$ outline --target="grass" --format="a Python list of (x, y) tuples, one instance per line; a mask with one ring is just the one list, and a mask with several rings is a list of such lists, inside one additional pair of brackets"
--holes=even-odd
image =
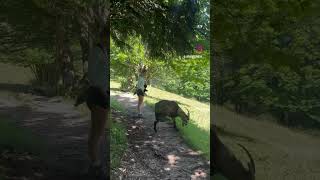
[[(124, 153), (127, 148), (127, 142), (126, 131), (126, 127), (122, 124), (112, 119), (111, 124), (110, 141), (111, 153), (110, 151), (111, 160), (110, 164), (112, 169), (119, 167), (121, 160), (122, 157)], [(112, 109), (117, 110), (123, 112), (124, 110), (120, 103), (115, 100), (111, 98), (110, 101), (111, 107)]]
[(125, 110), (125, 108), (117, 101), (111, 97), (110, 100), (110, 104), (112, 109), (122, 112), (126, 111)]
[[(206, 159), (210, 160), (210, 108), (209, 104), (203, 103), (196, 100), (192, 99), (185, 98), (176, 94), (148, 86), (147, 96), (145, 96), (145, 103), (149, 106), (153, 108), (155, 103), (163, 99), (174, 100), (178, 102), (181, 108), (187, 112), (186, 109), (190, 110), (190, 120), (188, 125), (184, 127), (181, 126), (181, 122), (178, 117), (177, 125), (180, 130), (179, 131), (186, 142), (188, 144), (193, 148), (201, 151)], [(110, 85), (112, 89), (119, 89), (120, 84), (114, 81), (110, 81)]]

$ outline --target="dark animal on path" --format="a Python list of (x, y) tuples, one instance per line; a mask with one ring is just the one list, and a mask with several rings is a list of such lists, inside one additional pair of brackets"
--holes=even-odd
[(188, 115), (181, 109), (177, 103), (178, 102), (166, 100), (161, 100), (155, 104), (155, 116), (156, 120), (154, 123), (154, 131), (157, 132), (156, 126), (159, 121), (161, 120), (165, 120), (167, 116), (168, 117), (169, 117), (173, 120), (174, 126), (174, 128), (177, 129), (175, 119), (176, 117), (180, 117), (182, 120), (183, 125), (187, 125), (188, 122), (190, 118), (190, 114), (188, 110)]
[(255, 165), (252, 157), (248, 150), (243, 146), (239, 144), (238, 145), (242, 148), (244, 149), (250, 160), (250, 162), (246, 164), (248, 165), (248, 169), (245, 168), (242, 164), (235, 156), (223, 143), (219, 138), (216, 133), (216, 129), (213, 129), (213, 161), (213, 169), (214, 173), (218, 172), (228, 179), (231, 180), (255, 180)]
[(77, 98), (75, 103), (74, 106), (76, 107), (85, 102), (87, 98), (87, 91), (89, 86), (89, 82), (87, 78), (87, 77), (86, 73), (79, 82), (78, 85), (79, 86), (77, 90), (78, 92)]

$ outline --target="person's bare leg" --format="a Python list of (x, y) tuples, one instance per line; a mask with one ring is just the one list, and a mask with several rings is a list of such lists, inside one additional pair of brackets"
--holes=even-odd
[(97, 129), (97, 134), (99, 135), (99, 139), (98, 144), (97, 146), (101, 148), (98, 149), (99, 160), (100, 159), (103, 167), (105, 167), (106, 163), (107, 163), (106, 158), (107, 149), (106, 148), (107, 144), (106, 139), (106, 123), (108, 119), (108, 113), (107, 109), (106, 109), (99, 107), (99, 125)]
[(98, 156), (99, 152), (100, 141), (101, 139), (105, 139), (105, 128), (107, 117), (107, 110), (101, 107), (93, 105), (91, 112), (91, 128), (89, 134), (89, 139), (88, 143), (89, 147), (89, 157), (92, 162), (97, 166), (100, 161), (100, 160)]
[(140, 110), (141, 114), (143, 112), (143, 108), (144, 104), (143, 105), (144, 100), (144, 96), (141, 96), (141, 101)]
[(102, 154), (103, 160), (102, 162), (105, 168), (105, 172), (106, 174), (110, 174), (110, 166), (108, 166), (108, 162), (110, 162), (110, 129), (110, 123), (111, 125), (110, 118), (110, 108), (107, 108), (106, 111), (106, 116), (105, 129), (103, 137), (104, 137), (102, 141), (102, 151), (100, 151), (104, 154)]
[(145, 96), (138, 96), (138, 110), (139, 114), (142, 114), (143, 103), (144, 97)]
[(137, 108), (139, 114), (140, 112), (140, 96), (138, 96), (138, 105)]
[(89, 156), (91, 163), (96, 164), (100, 163), (98, 161), (97, 153), (98, 155), (98, 149), (99, 135), (97, 131), (99, 124), (99, 111), (97, 107), (98, 106), (93, 105), (91, 109), (91, 126), (89, 134), (88, 145), (88, 150)]

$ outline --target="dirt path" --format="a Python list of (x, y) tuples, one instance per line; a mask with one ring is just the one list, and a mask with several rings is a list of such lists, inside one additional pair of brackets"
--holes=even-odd
[(51, 98), (51, 99), (43, 97), (23, 94), (20, 95), (17, 101), (13, 98), (9, 99), (0, 97), (0, 114), (16, 122), (18, 126), (25, 127), (33, 131), (37, 135), (41, 136), (45, 140), (49, 150), (50, 155), (46, 161), (47, 161), (49, 172), (44, 176), (47, 176), (49, 180), (67, 180), (80, 179), (79, 176), (86, 167), (88, 161), (86, 156), (87, 152), (87, 138), (89, 118), (79, 113), (72, 105), (65, 102), (58, 98)]
[(144, 107), (144, 118), (142, 119), (136, 118), (136, 106), (137, 100), (132, 94), (112, 91), (110, 96), (121, 103), (127, 111), (127, 118), (124, 122), (127, 126), (127, 132), (129, 144), (128, 149), (123, 158), (121, 163), (121, 167), (113, 172), (113, 177), (120, 177), (118, 179), (154, 179), (164, 179), (162, 180), (177, 179), (185, 180), (192, 179), (209, 179), (209, 171), (210, 167), (209, 163), (196, 152), (190, 149), (183, 141), (177, 132), (173, 129), (173, 125), (165, 122), (160, 122), (157, 127), (159, 132), (155, 134), (153, 129), (154, 113), (152, 109), (148, 107)]

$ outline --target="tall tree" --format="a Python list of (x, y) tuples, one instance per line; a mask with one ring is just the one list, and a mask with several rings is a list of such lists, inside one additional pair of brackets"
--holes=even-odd
[[(195, 36), (196, 22), (196, 16), (198, 8), (198, 2), (194, 0), (176, 1), (178, 0), (162, 1), (150, 1), (144, 0), (140, 1), (128, 0), (120, 1), (96, 0), (92, 1), (78, 0), (64, 0), (60, 1), (46, 0), (19, 0), (15, 1), (3, 0), (0, 8), (1, 28), (0, 33), (1, 37), (0, 41), (3, 45), (0, 49), (1, 53), (8, 54), (11, 52), (19, 52), (29, 48), (44, 48), (54, 55), (55, 60), (52, 69), (56, 74), (52, 77), (52, 85), (57, 86), (59, 81), (62, 77), (63, 72), (72, 70), (72, 55), (70, 49), (71, 44), (75, 42), (79, 43), (81, 47), (83, 65), (87, 58), (90, 47), (98, 41), (99, 33), (102, 29), (108, 29), (111, 20), (111, 35), (118, 45), (123, 45), (127, 36), (133, 34), (140, 35), (151, 56), (165, 56), (169, 54), (184, 54), (193, 50), (193, 41)], [(71, 59), (71, 66), (67, 66), (68, 62), (66, 59)], [(144, 20), (147, 16), (148, 21)]]
[(139, 1), (128, 0), (119, 2), (117, 1), (111, 0), (111, 35), (117, 45), (125, 45), (124, 40), (130, 35), (141, 35), (143, 41), (148, 49), (150, 56), (163, 56), (168, 55), (168, 52), (174, 52), (178, 54), (183, 54), (193, 50), (192, 43), (192, 39), (194, 38), (196, 25), (196, 14), (198, 10), (198, 2), (194, 0), (176, 1), (178, 0), (163, 1), (165, 0), (159, 1), (153, 0), (149, 1), (145, 0)]
[[(311, 75), (304, 70), (309, 69), (312, 73), (312, 78), (315, 78), (319, 68), (319, 35), (320, 31), (319, 27), (319, 13), (316, 9), (320, 7), (320, 2), (308, 0), (283, 2), (285, 1), (265, 0), (252, 2), (250, 1), (233, 1), (235, 0), (221, 1), (213, 1), (212, 21), (213, 27), (211, 32), (212, 42), (212, 52), (214, 88), (216, 94), (216, 98), (215, 102), (222, 104), (226, 101), (243, 106), (251, 106), (251, 109), (261, 108), (269, 112), (275, 111), (284, 113), (285, 121), (295, 116), (296, 113), (307, 114), (313, 109), (317, 109), (316, 101), (317, 97), (310, 98), (305, 87)], [(249, 111), (250, 108), (245, 108)]]

